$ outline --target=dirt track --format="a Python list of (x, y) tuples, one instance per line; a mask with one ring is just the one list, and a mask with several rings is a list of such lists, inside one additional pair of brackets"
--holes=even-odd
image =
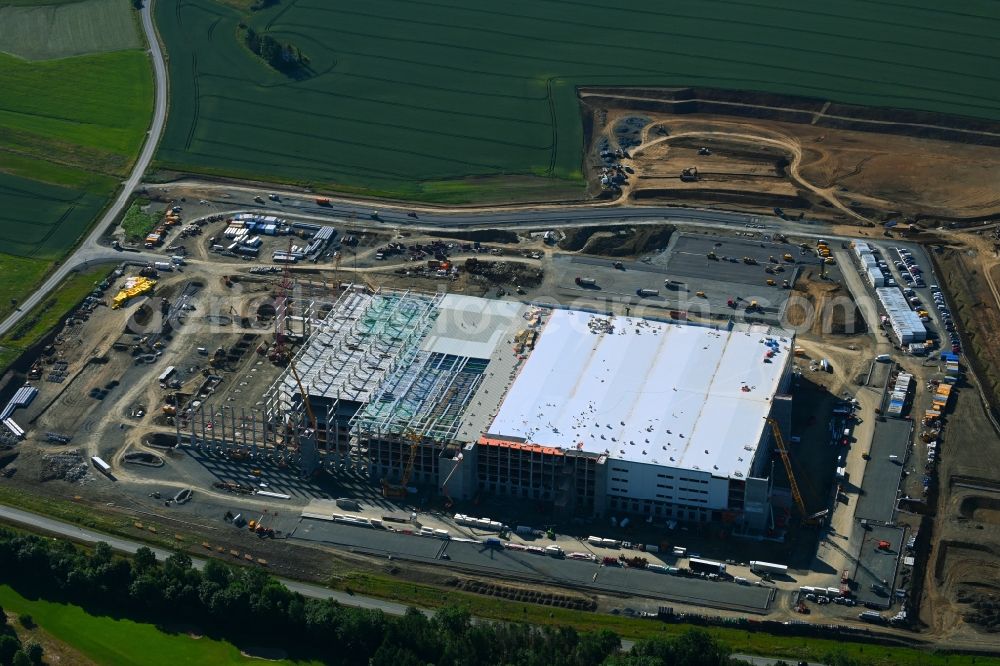
[[(774, 160), (765, 149), (783, 150), (789, 161), (783, 182), (806, 199), (802, 212), (812, 217), (863, 225), (901, 216), (955, 220), (1000, 216), (1000, 198), (995, 187), (1000, 178), (1000, 148), (903, 136), (831, 129), (806, 124), (706, 115), (678, 115), (634, 111), (609, 105), (594, 110), (594, 130), (587, 165), (592, 181), (598, 181), (596, 148), (602, 140), (616, 146), (616, 129), (623, 120), (640, 118), (643, 122), (639, 145), (628, 148), (631, 158), (623, 161), (636, 172), (623, 187), (619, 201), (653, 198), (661, 202), (674, 198), (691, 205), (712, 205), (770, 212), (771, 205), (783, 205), (773, 178), (764, 179), (754, 174), (742, 181), (729, 175), (733, 161), (719, 157), (732, 150), (746, 154), (757, 151), (761, 160)], [(680, 170), (691, 165), (711, 173), (693, 183), (681, 183)], [(682, 149), (695, 140), (714, 151), (712, 156), (699, 155), (697, 151)], [(786, 209), (801, 210), (792, 203), (785, 203)]]

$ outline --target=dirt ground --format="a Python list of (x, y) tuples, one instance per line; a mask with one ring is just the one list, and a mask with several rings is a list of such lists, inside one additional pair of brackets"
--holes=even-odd
[[(605, 106), (593, 110), (593, 131), (584, 165), (595, 192), (599, 192), (602, 167), (618, 160), (628, 176), (619, 193), (605, 192), (609, 197), (639, 203), (675, 203), (770, 212), (775, 205), (789, 213), (864, 226), (894, 217), (958, 220), (1000, 215), (1000, 148), (903, 136), (831, 129), (804, 124), (708, 115), (681, 116)], [(628, 158), (601, 160), (601, 150), (625, 148)], [(680, 177), (683, 168), (696, 167), (698, 179), (684, 183)]]
[[(786, 323), (796, 329), (800, 334), (804, 332), (802, 328), (811, 318), (812, 324), (809, 332), (816, 336), (827, 334), (838, 335), (856, 335), (865, 331), (866, 327), (861, 314), (846, 288), (841, 283), (822, 280), (813, 270), (806, 270), (796, 282), (793, 288), (794, 293), (803, 298), (791, 300), (786, 313)], [(821, 316), (810, 316), (818, 312)]]

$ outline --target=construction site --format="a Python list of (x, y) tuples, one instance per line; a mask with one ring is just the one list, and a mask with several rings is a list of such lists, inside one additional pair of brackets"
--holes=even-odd
[[(304, 323), (299, 333), (291, 333), (282, 322), (274, 348), (263, 351), (276, 362), (289, 352), (282, 341), (298, 336), (298, 350), (263, 395), (177, 403), (176, 442), (237, 459), (292, 461), (304, 476), (349, 467), (380, 483), (387, 498), (399, 499), (428, 486), (444, 496), (447, 506), (487, 493), (547, 502), (561, 518), (603, 516), (610, 511), (657, 519), (726, 520), (762, 534), (786, 523), (786, 515), (773, 516), (767, 476), (771, 433), (764, 419), (790, 417), (788, 388), (793, 337), (785, 331), (760, 325), (713, 327), (612, 316), (449, 294), (380, 290), (345, 284), (336, 302), (285, 302), (284, 320)], [(567, 357), (580, 361), (578, 375), (565, 366)], [(696, 367), (716, 367), (715, 374), (699, 372)], [(611, 394), (630, 397), (616, 405)]]
[[(654, 613), (664, 602), (693, 613), (708, 608), (722, 616), (822, 622), (906, 632), (933, 625), (922, 609), (989, 599), (943, 562), (986, 562), (986, 551), (965, 547), (968, 530), (929, 552), (929, 504), (948, 495), (936, 472), (956, 463), (949, 449), (978, 415), (948, 305), (925, 249), (913, 242), (817, 234), (791, 220), (747, 214), (732, 228), (684, 223), (462, 231), (399, 229), (371, 220), (223, 213), (207, 199), (186, 208), (159, 248), (163, 261), (123, 261), (6, 385), (2, 483), (118, 514), (126, 534), (173, 534), (182, 547), (252, 562), (287, 575), (314, 577), (333, 560), (362, 572), (391, 559), (398, 578), (516, 598), (527, 585), (545, 598), (586, 610), (611, 611), (624, 603)], [(946, 504), (962, 523), (992, 521), (992, 505), (966, 470), (959, 504)], [(946, 628), (956, 640), (976, 634), (971, 619)], [(944, 587), (927, 587), (925, 579), (954, 583), (954, 596)]]

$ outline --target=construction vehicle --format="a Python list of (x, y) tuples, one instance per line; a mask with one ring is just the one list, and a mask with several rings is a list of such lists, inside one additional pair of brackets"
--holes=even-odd
[(408, 493), (407, 489), (407, 485), (412, 474), (416, 456), (422, 438), (416, 433), (412, 431), (408, 431), (404, 433), (404, 437), (410, 441), (408, 459), (406, 463), (399, 484), (392, 483), (383, 478), (381, 482), (384, 497), (388, 499), (398, 499), (406, 497)]
[(772, 255), (770, 255), (768, 259), (769, 262), (772, 263), (778, 263), (777, 259)]
[(785, 279), (782, 282), (782, 287), (785, 289), (789, 289), (790, 285), (789, 280)]
[(785, 468), (794, 502), (802, 515), (804, 524), (816, 524), (830, 512), (827, 508), (810, 514), (806, 508), (795, 476), (787, 449), (777, 421), (773, 418), (766, 416), (766, 421), (771, 427), (777, 448)]
[(317, 205), (322, 206), (330, 206), (331, 202), (329, 198), (316, 198), (315, 201)]
[(683, 182), (694, 182), (698, 180), (698, 169), (694, 166), (693, 166), (682, 169), (680, 179)]
[(596, 279), (591, 277), (576, 277), (575, 282), (578, 286), (591, 287), (596, 286)]
[(750, 313), (753, 312), (763, 312), (763, 309), (756, 300), (751, 300), (746, 308), (746, 312)]
[(718, 260), (718, 258), (715, 252), (713, 251), (709, 251), (706, 255), (709, 260)]
[(766, 280), (766, 284), (769, 286), (775, 286), (776, 284), (775, 280), (770, 278)]
[(793, 264), (795, 260), (793, 256), (789, 253), (785, 253), (783, 256), (783, 260), (787, 262), (792, 262)]
[(835, 260), (832, 256), (828, 256), (824, 258), (824, 263), (828, 265), (833, 265), (837, 262)]
[(765, 267), (765, 273), (769, 274), (773, 274), (776, 272), (774, 268), (770, 265), (769, 265)]
[(613, 267), (618, 270), (624, 270), (624, 266), (623, 262), (619, 261), (615, 261), (614, 263), (613, 261)]
[(697, 291), (696, 294), (697, 297), (706, 298), (706, 295), (704, 291)]
[(758, 261), (756, 259), (749, 257), (744, 257), (743, 259), (743, 263), (750, 265), (758, 265)]

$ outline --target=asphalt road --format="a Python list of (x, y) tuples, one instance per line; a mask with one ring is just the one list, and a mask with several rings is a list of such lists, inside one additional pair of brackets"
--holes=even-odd
[[(553, 558), (541, 555), (507, 550), (496, 550), (477, 544), (406, 535), (387, 531), (367, 529), (318, 520), (305, 519), (294, 531), (293, 539), (317, 542), (350, 550), (439, 564), (504, 579), (553, 582), (569, 588), (618, 595), (624, 594), (677, 602), (697, 606), (764, 614), (770, 606), (774, 588), (739, 585), (733, 582), (711, 582), (703, 579), (669, 575), (615, 566), (605, 567), (589, 562)], [(447, 564), (440, 561), (444, 553), (449, 558)]]
[(146, 2), (140, 12), (142, 27), (150, 49), (155, 81), (154, 113), (147, 138), (129, 176), (123, 183), (118, 196), (76, 251), (61, 264), (36, 291), (20, 303), (20, 307), (0, 324), (0, 336), (12, 328), (29, 311), (37, 305), (63, 281), (69, 273), (95, 263), (123, 258), (121, 253), (99, 245), (98, 241), (105, 229), (121, 214), (151, 161), (165, 125), (167, 93), (166, 68), (161, 48), (152, 21), (150, 2)]
[[(150, 548), (159, 560), (164, 560), (173, 552), (138, 542), (109, 535), (30, 512), (10, 507), (0, 505), (0, 519), (86, 544), (106, 543), (116, 551), (133, 554), (141, 547), (145, 546)], [(307, 597), (333, 599), (344, 605), (368, 609), (379, 609), (388, 614), (395, 615), (402, 615), (408, 607), (393, 602), (329, 589), (318, 585), (276, 577), (286, 587)], [(196, 569), (202, 569), (207, 561), (201, 558), (191, 558)]]
[[(107, 543), (116, 551), (132, 554), (145, 544), (101, 533), (27, 511), (0, 505), (0, 519), (5, 521), (88, 544)], [(276, 577), (276, 579), (291, 590), (311, 598), (331, 598), (346, 606), (368, 609), (378, 609), (390, 615), (403, 615), (408, 607), (396, 603), (366, 596), (346, 593), (307, 583)], [(755, 666), (773, 666), (779, 659), (775, 657), (764, 657), (742, 654), (734, 654), (739, 658), (748, 661)], [(171, 551), (149, 546), (145, 546), (152, 550), (158, 559), (162, 560), (171, 555)], [(198, 569), (202, 569), (207, 561), (201, 558), (192, 558), (193, 566)], [(622, 650), (629, 650), (635, 642), (628, 640), (622, 640)]]

